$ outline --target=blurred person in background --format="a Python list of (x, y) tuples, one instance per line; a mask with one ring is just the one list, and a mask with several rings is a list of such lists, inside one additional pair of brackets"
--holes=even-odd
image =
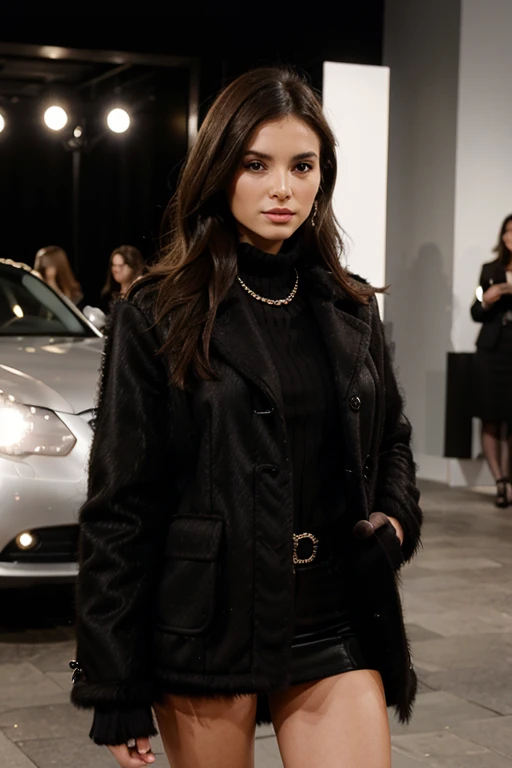
[(43, 280), (52, 288), (59, 293), (65, 296), (74, 303), (77, 307), (82, 308), (84, 298), (82, 289), (74, 274), (65, 251), (60, 247), (54, 245), (41, 248), (35, 255), (34, 270), (39, 273)]
[(124, 296), (134, 281), (141, 277), (145, 270), (145, 263), (142, 254), (136, 247), (129, 245), (123, 245), (113, 250), (110, 257), (106, 281), (101, 291), (101, 307), (105, 313), (109, 312), (113, 301)]
[(482, 449), (496, 483), (495, 506), (506, 507), (512, 503), (512, 488), (510, 480), (510, 459), (512, 455), (512, 214), (506, 217), (501, 226), (497, 244), (493, 250), (498, 254), (495, 260), (483, 264), (475, 300), (471, 308), (472, 319), (483, 324), (476, 342), (477, 350), (475, 357), (476, 416), (482, 420)]

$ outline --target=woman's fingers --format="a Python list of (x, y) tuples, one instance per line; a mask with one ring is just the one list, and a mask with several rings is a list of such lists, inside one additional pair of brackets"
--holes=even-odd
[[(117, 746), (109, 746), (108, 748), (116, 759), (121, 768), (140, 768), (140, 766), (145, 765), (149, 762), (154, 762), (154, 756), (152, 753), (144, 755), (138, 754), (137, 747), (129, 749), (127, 745), (119, 745)], [(150, 756), (153, 760), (149, 760)], [(148, 742), (147, 738), (145, 741)]]
[(372, 524), (367, 520), (359, 520), (355, 525), (353, 529), (354, 536), (358, 539), (364, 540), (368, 538), (374, 534), (374, 528)]
[(390, 523), (394, 528), (401, 541), (403, 540), (403, 532), (398, 522), (394, 519), (381, 512), (374, 512), (369, 515), (369, 520), (361, 520), (356, 523), (353, 530), (355, 536), (359, 539), (365, 539), (375, 534), (378, 529)]
[(146, 738), (140, 738), (136, 740), (136, 750), (139, 755), (143, 757), (145, 763), (154, 763), (155, 758), (152, 752), (149, 738), (145, 737)]
[(387, 524), (389, 520), (388, 516), (381, 512), (374, 512), (370, 514), (369, 519), (370, 522), (373, 526), (375, 530)]

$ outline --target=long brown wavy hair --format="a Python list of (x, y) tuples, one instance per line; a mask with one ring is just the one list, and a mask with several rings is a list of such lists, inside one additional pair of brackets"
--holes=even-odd
[(61, 247), (52, 245), (44, 247), (37, 251), (34, 264), (34, 268), (42, 277), (46, 282), (46, 271), (48, 267), (54, 267), (57, 269), (56, 282), (61, 292), (73, 302), (79, 301), (83, 296), (81, 287), (72, 270), (67, 254)]
[(218, 379), (210, 365), (209, 346), (217, 310), (236, 278), (239, 236), (236, 222), (228, 207), (226, 191), (243, 158), (243, 154), (254, 131), (263, 123), (293, 116), (305, 122), (319, 136), (321, 179), (317, 200), (316, 226), (312, 227), (309, 219), (301, 225), (295, 236), (307, 242), (309, 253), (332, 274), (333, 278), (355, 302), (365, 303), (377, 290), (368, 285), (355, 285), (341, 265), (342, 243), (332, 207), (332, 199), (336, 178), (335, 138), (323, 113), (320, 99), (303, 77), (289, 68), (271, 68), (254, 69), (237, 78), (219, 94), (209, 110), (181, 172), (177, 190), (168, 207), (164, 219), (167, 234), (163, 236), (159, 262), (150, 269), (150, 275), (162, 276), (156, 303), (158, 324), (172, 313), (172, 328), (162, 349), (171, 359), (171, 382), (184, 389), (190, 373), (203, 380)]
[(509, 223), (512, 222), (512, 213), (503, 220), (500, 231), (497, 243), (493, 250), (493, 251), (497, 253), (497, 259), (502, 266), (507, 267), (512, 259), (512, 252), (508, 249), (503, 241), (503, 236)]
[(145, 263), (141, 252), (135, 246), (127, 245), (122, 245), (112, 251), (109, 260), (107, 274), (105, 283), (101, 291), (101, 296), (111, 296), (120, 290), (120, 284), (113, 278), (112, 271), (112, 264), (114, 256), (119, 254), (123, 257), (124, 261), (133, 271), (133, 279), (134, 281), (144, 273), (145, 269)]

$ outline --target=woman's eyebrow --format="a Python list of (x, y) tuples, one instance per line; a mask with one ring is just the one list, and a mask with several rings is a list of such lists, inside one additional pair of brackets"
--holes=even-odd
[[(313, 151), (308, 151), (295, 155), (290, 159), (293, 161), (298, 161), (308, 159), (317, 159), (317, 153)], [(244, 153), (244, 157), (250, 155), (255, 156), (261, 159), (267, 160), (271, 160), (272, 156), (268, 154), (255, 150), (248, 150)]]

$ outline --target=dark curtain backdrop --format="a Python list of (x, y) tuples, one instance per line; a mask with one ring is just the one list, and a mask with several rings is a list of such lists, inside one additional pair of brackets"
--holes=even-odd
[[(146, 103), (135, 118), (131, 131), (123, 137), (107, 136), (90, 152), (82, 155), (79, 254), (74, 253), (72, 235), (72, 154), (64, 150), (58, 137), (50, 134), (41, 123), (39, 103), (9, 104), (10, 129), (3, 134), (0, 143), (0, 207), (3, 238), (0, 255), (33, 264), (36, 249), (49, 244), (60, 244), (78, 264), (78, 275), (89, 301), (94, 302), (103, 284), (110, 252), (121, 243), (139, 246), (148, 261), (154, 256), (162, 215), (177, 179), (178, 170), (187, 152), (188, 69), (162, 69), (156, 80), (155, 101)], [(325, 12), (318, 27), (297, 14), (278, 23), (269, 11), (262, 21), (230, 13), (228, 18), (203, 16), (190, 9), (190, 18), (174, 14), (132, 19), (127, 9), (121, 27), (115, 18), (102, 17), (101, 22), (86, 11), (26, 17), (23, 3), (11, 7), (9, 22), (1, 26), (0, 40), (110, 50), (123, 50), (195, 57), (200, 62), (199, 124), (219, 89), (230, 80), (253, 66), (291, 64), (308, 75), (314, 87), (321, 89), (323, 60), (380, 65), (382, 57), (383, 0), (363, 0), (336, 6)]]

